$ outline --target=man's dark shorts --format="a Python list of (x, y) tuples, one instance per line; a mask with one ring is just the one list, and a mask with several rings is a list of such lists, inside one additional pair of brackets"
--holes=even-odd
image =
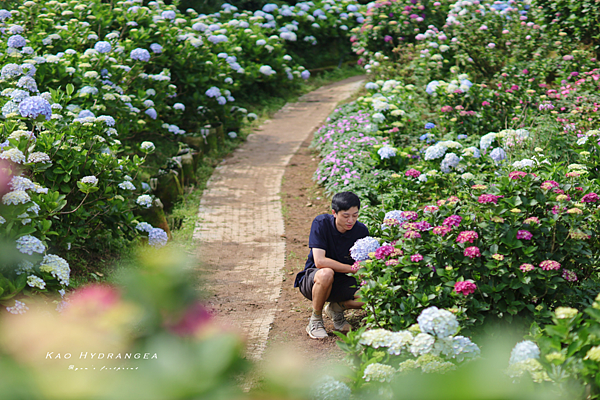
[[(331, 302), (340, 302), (353, 299), (358, 287), (356, 279), (353, 277), (343, 273), (335, 272), (334, 275), (334, 280), (328, 301)], [(308, 268), (299, 286), (300, 291), (307, 299), (312, 300), (312, 289), (314, 285), (314, 278), (315, 274), (318, 270), (318, 268)]]

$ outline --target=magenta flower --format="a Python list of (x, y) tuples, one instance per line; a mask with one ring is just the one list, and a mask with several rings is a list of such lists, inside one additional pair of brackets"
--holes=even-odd
[(475, 292), (476, 287), (475, 283), (467, 281), (460, 281), (455, 283), (454, 288), (455, 292), (463, 295), (466, 296)]
[(450, 227), (457, 226), (459, 226), (463, 218), (457, 215), (452, 215), (448, 217), (443, 221), (443, 225)]
[(453, 107), (448, 105), (449, 106), (442, 106), (440, 110), (442, 112), (451, 112), (453, 111)]
[(545, 181), (540, 185), (541, 189), (546, 190), (548, 190), (559, 186), (559, 184), (555, 181), (551, 181)]
[(516, 238), (518, 239), (527, 240), (531, 240), (531, 239), (533, 235), (529, 231), (523, 230), (519, 230), (517, 233)]
[(421, 172), (415, 169), (413, 169), (411, 168), (405, 172), (405, 176), (416, 178), (418, 178), (421, 174)]
[(395, 249), (394, 247), (389, 245), (385, 245), (380, 247), (375, 250), (375, 258), (379, 260), (381, 260), (387, 257), (393, 253)]
[(574, 282), (578, 281), (578, 278), (575, 272), (568, 270), (564, 269), (562, 275), (563, 279), (564, 279), (569, 282)]
[(492, 203), (497, 204), (499, 198), (501, 198), (504, 196), (498, 195), (487, 194), (483, 194), (478, 197), (478, 202), (481, 204)]
[(414, 211), (404, 211), (402, 212), (401, 213), (401, 217), (406, 219), (414, 221), (414, 220), (418, 219), (418, 213)]
[(388, 266), (393, 266), (398, 265), (399, 261), (396, 259), (392, 259), (385, 261), (385, 265)]
[(464, 251), (464, 256), (473, 259), (477, 257), (481, 257), (481, 254), (479, 248), (475, 246), (473, 246), (466, 248)]
[(449, 227), (445, 226), (437, 226), (433, 228), (433, 234), (440, 235), (443, 237), (443, 236), (452, 231), (453, 230)]
[(424, 208), (424, 212), (432, 212), (430, 213), (437, 212), (439, 210), (439, 206), (429, 205)]
[(423, 260), (423, 256), (418, 253), (410, 256), (410, 258), (412, 262), (418, 262)]
[(597, 202), (600, 198), (597, 194), (592, 192), (587, 194), (582, 197), (582, 202)]
[(542, 261), (539, 266), (543, 270), (556, 270), (560, 269), (561, 265), (557, 261), (549, 260), (544, 260), (546, 261)]
[(385, 42), (389, 42), (393, 40), (392, 36), (388, 35), (386, 35), (385, 37), (384, 35), (384, 40)]
[(415, 230), (424, 231), (431, 229), (431, 225), (429, 222), (425, 221), (421, 221), (413, 224)]
[(519, 179), (526, 176), (527, 174), (526, 172), (520, 171), (514, 171), (509, 173), (509, 178), (513, 180)]
[(351, 271), (352, 273), (356, 273), (361, 267), (361, 266), (359, 261), (355, 261), (353, 265), (351, 267)]
[(412, 231), (408, 231), (404, 234), (404, 238), (412, 239), (413, 238), (421, 238), (421, 234), (419, 232), (410, 230)]
[(527, 263), (523, 263), (519, 268), (522, 272), (528, 272), (532, 271), (535, 267), (531, 264)]
[(478, 234), (474, 231), (461, 231), (456, 240), (456, 242), (463, 243), (464, 243), (468, 242), (473, 244), (474, 240), (478, 239)]
[(527, 224), (530, 225), (534, 223), (539, 225), (540, 223), (539, 218), (535, 217), (529, 217), (523, 221), (523, 224)]
[(482, 106), (488, 106), (491, 104), (487, 101), (483, 101), (482, 104)]

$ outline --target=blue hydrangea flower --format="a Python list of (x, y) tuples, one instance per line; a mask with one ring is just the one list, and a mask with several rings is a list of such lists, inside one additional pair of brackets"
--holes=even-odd
[(83, 110), (79, 112), (78, 117), (79, 118), (87, 118), (92, 117), (90, 118), (95, 118), (95, 117), (94, 113), (88, 110)]
[(140, 222), (136, 227), (136, 229), (144, 232), (148, 232), (149, 233), (153, 228), (153, 226), (146, 222)]
[(220, 89), (214, 86), (210, 88), (205, 92), (206, 96), (211, 97), (216, 97), (214, 98), (221, 96), (221, 94)]
[(5, 80), (13, 78), (19, 76), (23, 73), (22, 68), (22, 67), (17, 64), (11, 63), (10, 63), (3, 66), (1, 72), (0, 76), (2, 80)]
[(377, 112), (379, 113), (375, 113), (371, 116), (373, 121), (378, 122), (376, 123), (381, 123), (385, 120), (385, 116), (381, 113)]
[(157, 118), (157, 113), (155, 109), (154, 108), (150, 108), (145, 111), (145, 112), (150, 118), (155, 119)]
[(173, 106), (174, 109), (184, 111), (185, 109), (185, 105), (181, 103), (175, 103)]
[(26, 39), (22, 36), (18, 34), (9, 37), (7, 43), (8, 47), (15, 48), (20, 48), (25, 46), (26, 44)]
[(426, 150), (424, 159), (427, 160), (431, 160), (443, 157), (447, 149), (447, 147), (443, 145), (439, 144), (435, 144), (435, 145), (428, 147)]
[(223, 96), (219, 96), (217, 99), (218, 104), (221, 105), (225, 105), (227, 103), (227, 99)]
[(158, 54), (162, 53), (163, 47), (160, 45), (156, 43), (152, 43), (149, 47), (152, 52)]
[(377, 151), (377, 153), (381, 158), (382, 159), (388, 159), (392, 157), (396, 156), (396, 149), (392, 147), (386, 145), (381, 148)]
[(109, 53), (112, 49), (112, 47), (110, 43), (106, 41), (99, 41), (94, 45), (94, 49), (100, 53)]
[(107, 126), (111, 127), (115, 125), (115, 119), (111, 116), (106, 115), (102, 115), (97, 118), (97, 121), (104, 122)]
[(15, 103), (19, 103), (30, 96), (28, 92), (20, 89), (16, 89), (9, 93), (11, 98)]
[(176, 18), (176, 14), (175, 11), (170, 10), (166, 10), (161, 13), (161, 16), (162, 18), (171, 20)]
[(369, 258), (368, 254), (377, 250), (380, 246), (379, 241), (373, 237), (367, 236), (367, 237), (357, 240), (350, 250), (351, 256), (355, 261), (361, 261), (365, 260)]
[(450, 172), (452, 168), (456, 167), (459, 163), (460, 159), (456, 154), (452, 153), (447, 153), (449, 154), (446, 154), (441, 164), (441, 168), (442, 172), (446, 173)]
[(459, 134), (458, 136), (457, 134), (457, 139), (460, 140), (467, 139), (468, 137), (468, 135), (464, 134)]
[(146, 62), (150, 60), (150, 54), (147, 49), (137, 48), (133, 50), (132, 50), (130, 54), (130, 56), (133, 60), (137, 60), (141, 61)]
[(22, 117), (27, 117), (35, 119), (42, 114), (46, 119), (46, 120), (50, 120), (52, 115), (52, 111), (50, 103), (46, 100), (40, 96), (34, 96), (24, 99), (19, 105), (19, 111)]
[(365, 88), (369, 90), (375, 90), (379, 89), (379, 85), (373, 82), (369, 82), (365, 84)]
[(195, 22), (192, 26), (192, 29), (198, 31), (203, 32), (209, 27), (205, 24), (200, 22), (196, 23)]
[(16, 240), (16, 247), (21, 253), (31, 255), (35, 252), (36, 253), (43, 253), (46, 249), (45, 245), (37, 238), (33, 236), (29, 235), (24, 235)]
[(429, 122), (425, 124), (425, 129), (432, 129), (436, 127), (435, 124), (434, 124), (430, 122)]
[(493, 149), (490, 154), (490, 157), (497, 163), (505, 159), (506, 159), (506, 153), (502, 148), (498, 147), (494, 149)]
[(303, 70), (305, 71), (302, 71), (301, 75), (302, 79), (307, 80), (310, 76), (310, 72), (307, 70)]
[(0, 12), (0, 20), (5, 21), (3, 20), (8, 19), (12, 17), (12, 16), (11, 12), (4, 9), (1, 9)]
[(527, 340), (518, 343), (513, 349), (511, 353), (509, 364), (510, 365), (529, 359), (536, 359), (540, 357), (540, 350), (536, 344), (531, 341)]
[(435, 94), (437, 86), (439, 86), (440, 82), (435, 80), (430, 82), (429, 82), (426, 87), (426, 92), (431, 95)]
[(470, 156), (474, 156), (472, 157), (478, 158), (482, 155), (481, 154), (478, 148), (474, 146), (472, 146), (463, 150), (463, 155)]
[(168, 237), (166, 233), (163, 229), (159, 228), (153, 228), (147, 233), (149, 233), (148, 242), (148, 244), (156, 248), (160, 248), (166, 245), (168, 241)]
[(438, 337), (439, 338), (444, 338), (455, 335), (458, 331), (459, 325), (455, 315), (448, 311), (434, 306), (424, 309), (417, 319), (421, 331)]
[(32, 77), (28, 76), (22, 76), (17, 83), (17, 86), (28, 90), (31, 92), (38, 92), (38, 90), (36, 82)]
[(10, 114), (14, 113), (18, 113), (18, 104), (12, 101), (9, 101), (3, 106), (1, 111), (3, 116), (6, 117)]
[(35, 66), (32, 64), (22, 64), (21, 67), (23, 73), (28, 76), (33, 77), (35, 74), (37, 70)]

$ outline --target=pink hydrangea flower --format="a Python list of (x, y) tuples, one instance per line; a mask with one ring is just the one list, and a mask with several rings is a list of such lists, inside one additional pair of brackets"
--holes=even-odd
[(437, 235), (441, 235), (442, 237), (448, 233), (452, 231), (453, 230), (449, 227), (445, 226), (437, 226), (435, 227), (434, 227), (432, 232)]
[(431, 229), (431, 225), (429, 222), (425, 221), (420, 221), (413, 224), (415, 229), (421, 231), (425, 231)]
[(575, 272), (565, 269), (564, 268), (562, 275), (563, 279), (564, 279), (569, 282), (574, 282), (578, 281), (578, 278)]
[(534, 223), (539, 225), (540, 223), (539, 218), (535, 217), (530, 217), (526, 219), (525, 219), (523, 223), (523, 224), (527, 224), (529, 225), (534, 224)]
[(475, 246), (470, 246), (472, 247), (469, 247), (464, 250), (464, 256), (468, 257), (472, 259), (476, 258), (477, 257), (481, 257), (481, 254), (479, 248)]
[(600, 198), (597, 194), (592, 192), (587, 194), (582, 197), (582, 202), (597, 202)]
[(443, 225), (445, 225), (449, 227), (458, 226), (459, 226), (463, 218), (457, 215), (452, 215), (448, 217), (443, 221)]
[(410, 230), (411, 231), (407, 231), (404, 235), (404, 238), (412, 239), (413, 238), (421, 238), (421, 234), (419, 232)]
[(463, 243), (464, 243), (468, 242), (473, 244), (474, 240), (478, 239), (478, 234), (474, 231), (461, 231), (456, 240), (456, 242)]
[(487, 194), (483, 194), (478, 197), (478, 202), (481, 204), (492, 203), (497, 204), (499, 198), (501, 198), (504, 196), (498, 195)]
[(531, 239), (533, 235), (529, 231), (523, 230), (519, 230), (517, 233), (516, 238), (518, 239), (527, 240), (531, 240)]
[(418, 178), (421, 174), (421, 172), (415, 169), (413, 169), (411, 168), (405, 172), (405, 176), (409, 177)]
[(509, 173), (509, 178), (513, 180), (519, 179), (524, 177), (528, 174), (526, 172), (520, 171), (514, 171)]
[(379, 260), (385, 259), (387, 257), (392, 254), (395, 249), (394, 247), (389, 245), (385, 245), (380, 247), (375, 250), (375, 258)]
[(356, 273), (361, 267), (361, 266), (359, 261), (355, 261), (353, 265), (351, 267), (351, 271), (352, 273)]
[(392, 259), (385, 261), (385, 265), (388, 266), (393, 266), (398, 265), (399, 262), (398, 259)]
[(394, 250), (391, 255), (391, 257), (398, 257), (403, 255), (403, 251), (402, 250), (398, 248), (394, 248)]
[(417, 219), (418, 219), (418, 213), (414, 211), (402, 211), (401, 214), (402, 217), (408, 220), (412, 220), (413, 221)]
[(546, 261), (542, 261), (539, 266), (543, 270), (556, 270), (560, 269), (561, 265), (557, 261), (549, 260), (544, 260)]
[(450, 196), (447, 200), (447, 202), (453, 204), (451, 203), (455, 203), (459, 202), (459, 198), (456, 196)]
[(534, 270), (535, 267), (531, 264), (527, 263), (523, 263), (519, 268), (522, 272), (529, 272), (533, 270)]
[(572, 171), (565, 174), (565, 176), (569, 178), (579, 177), (580, 175), (580, 173), (576, 171)]
[(423, 256), (418, 253), (417, 253), (413, 255), (412, 254), (410, 258), (412, 262), (418, 262), (423, 260)]
[(559, 185), (557, 182), (553, 181), (549, 180), (551, 181), (544, 181), (541, 185), (540, 187), (544, 190), (548, 190), (559, 186)]
[(455, 292), (462, 294), (465, 296), (467, 296), (470, 294), (474, 293), (477, 287), (476, 287), (475, 283), (467, 281), (460, 281), (455, 283), (454, 288)]
[(453, 107), (448, 105), (446, 106), (442, 106), (440, 110), (442, 112), (451, 112), (453, 111)]
[(434, 205), (429, 205), (424, 208), (424, 212), (432, 212), (430, 213), (437, 212), (439, 209), (439, 207)]

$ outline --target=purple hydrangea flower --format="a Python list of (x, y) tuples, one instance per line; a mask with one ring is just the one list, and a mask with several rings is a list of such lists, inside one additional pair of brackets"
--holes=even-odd
[(506, 155), (505, 151), (501, 148), (497, 147), (491, 151), (490, 156), (495, 162), (499, 162), (505, 159), (506, 159)]
[(303, 72), (302, 70), (301, 77), (306, 80), (310, 77), (310, 72), (308, 70), (304, 70)]
[(26, 39), (22, 36), (17, 34), (9, 37), (7, 43), (8, 47), (16, 48), (20, 48), (25, 46), (26, 44)]
[(99, 41), (94, 45), (94, 49), (100, 53), (108, 53), (111, 51), (112, 47), (110, 43), (106, 41)]
[(145, 111), (145, 115), (146, 113), (150, 118), (155, 119), (157, 118), (157, 113), (155, 109), (153, 108), (149, 108), (149, 109)]
[(24, 99), (19, 105), (19, 111), (21, 116), (35, 119), (42, 114), (46, 119), (46, 120), (50, 120), (52, 113), (51, 106), (49, 102), (40, 96), (34, 96)]
[(175, 11), (169, 10), (165, 11), (164, 10), (161, 14), (162, 18), (171, 20), (174, 19), (175, 19), (176, 15)]
[(150, 54), (147, 49), (137, 48), (133, 50), (132, 50), (130, 54), (130, 56), (133, 60), (137, 60), (141, 61), (146, 62), (150, 60)]
[(150, 45), (150, 50), (154, 53), (158, 54), (162, 53), (163, 47), (160, 45), (156, 43), (154, 43)]

